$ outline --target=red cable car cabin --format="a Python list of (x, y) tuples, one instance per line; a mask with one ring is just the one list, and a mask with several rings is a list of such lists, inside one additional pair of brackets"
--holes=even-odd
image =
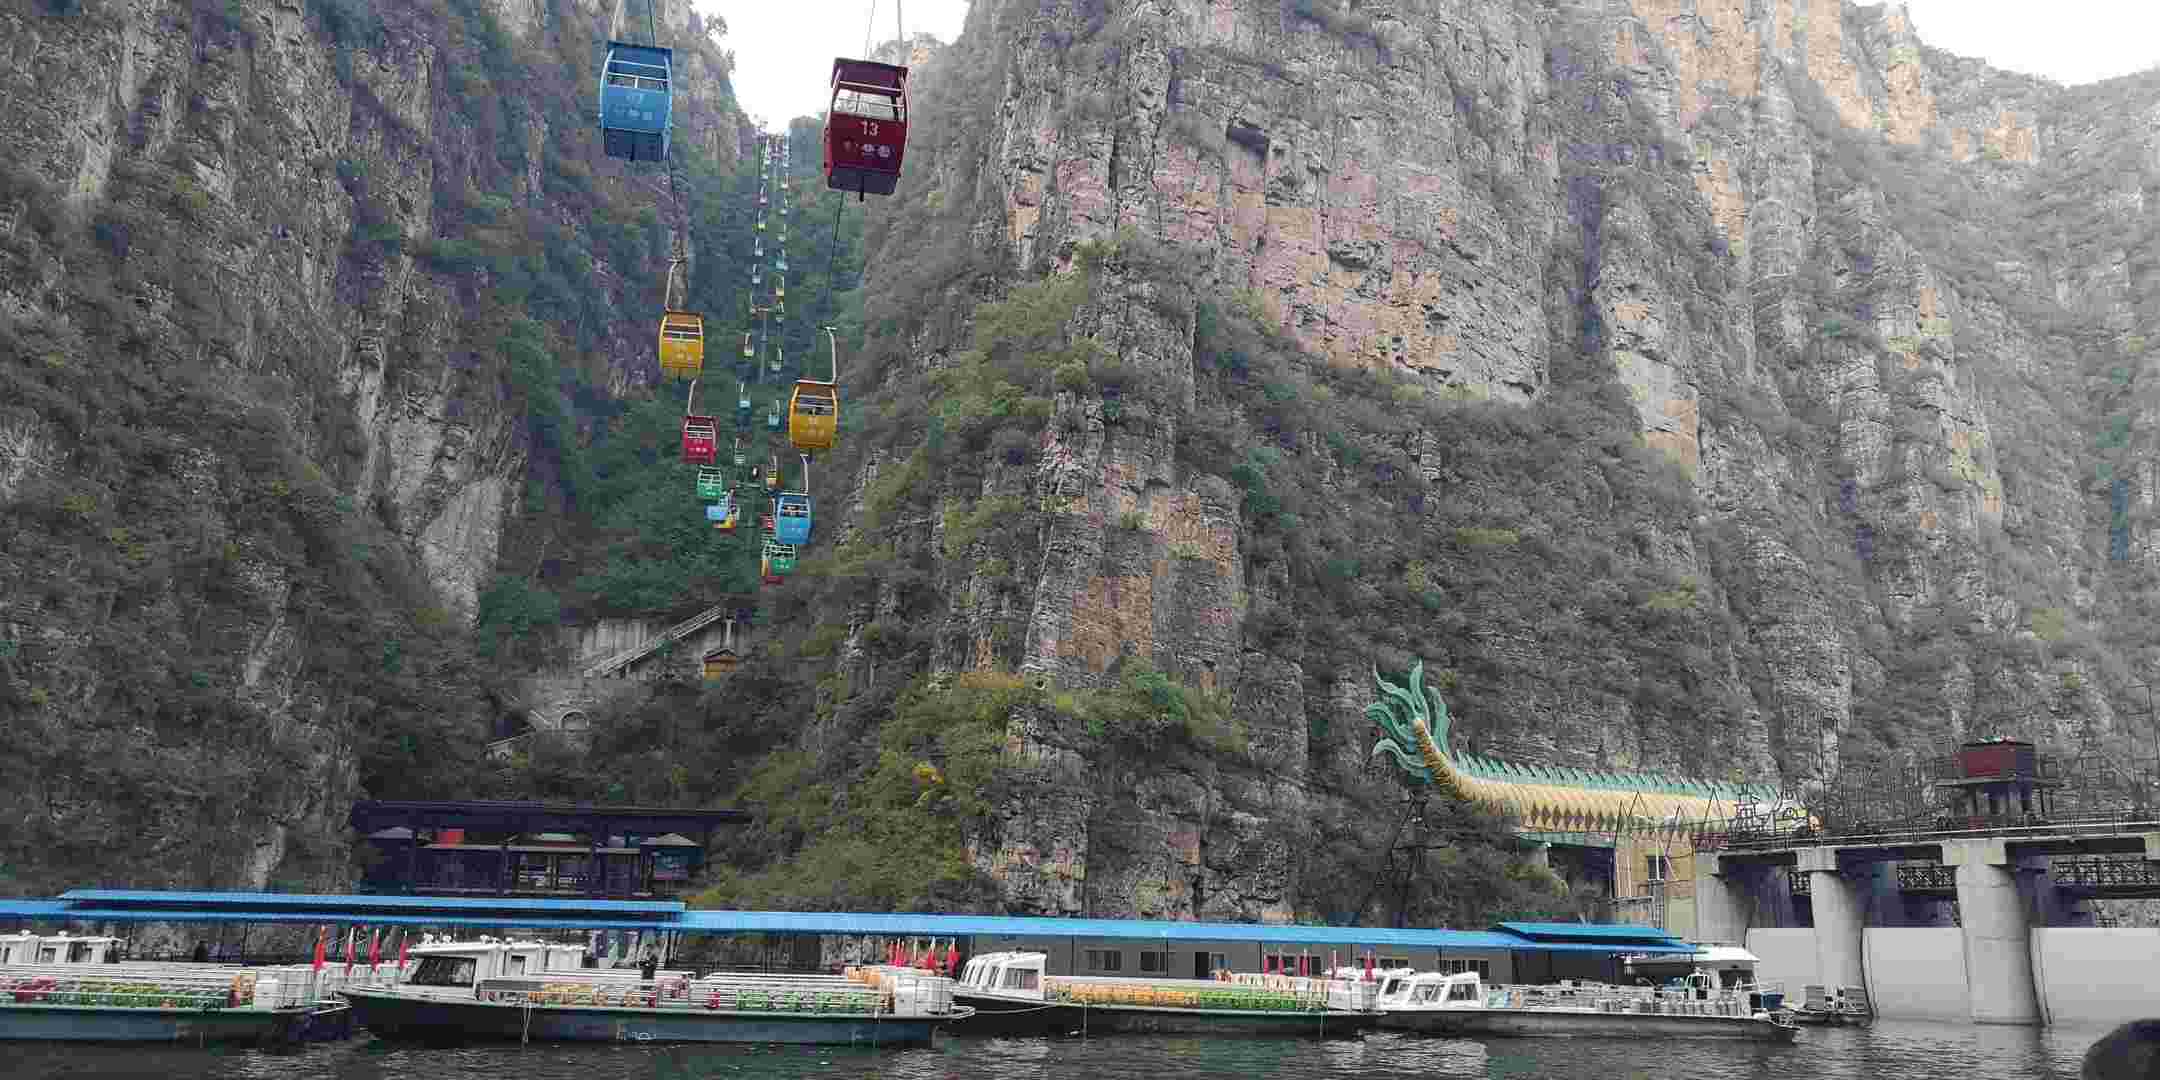
[(836, 190), (892, 195), (902, 170), (906, 130), (908, 68), (864, 60), (835, 59), (831, 83), (833, 93), (824, 132), (824, 167), (828, 188)]
[(687, 415), (684, 419), (682, 430), (682, 448), (683, 458), (686, 463), (709, 466), (715, 463), (717, 448), (717, 436), (715, 419), (709, 416)]

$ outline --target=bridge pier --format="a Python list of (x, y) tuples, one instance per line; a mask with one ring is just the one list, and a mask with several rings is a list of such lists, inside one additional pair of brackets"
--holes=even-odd
[(1858, 889), (1840, 872), (1837, 848), (1809, 848), (1796, 851), (1796, 869), (1808, 874), (1819, 974), (1827, 991), (1834, 994), (1841, 987), (1865, 987), (1864, 946), (1865, 905)]
[(2037, 1024), (2041, 1022), (2031, 958), (2031, 927), (2026, 900), (2018, 882), (2018, 866), (2003, 840), (1961, 840), (1943, 842), (1943, 864), (1956, 867), (1956, 885), (1963, 936), (1968, 1004), (1972, 1022), (1987, 1024)]

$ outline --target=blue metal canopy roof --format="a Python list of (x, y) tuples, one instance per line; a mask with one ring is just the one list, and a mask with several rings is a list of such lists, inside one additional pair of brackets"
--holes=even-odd
[(1284, 924), (1213, 923), (1139, 920), (881, 913), (696, 910), (687, 912), (675, 928), (714, 933), (748, 933), (752, 932), (883, 935), (974, 935), (1020, 937), (1075, 937), (1195, 941), (1224, 940), (1290, 944), (1395, 945), (1452, 949), (1509, 949), (1532, 944), (1517, 937), (1484, 931), (1364, 928)]
[(0, 918), (46, 918), (67, 913), (69, 905), (59, 901), (0, 898)]
[(335, 908), (347, 911), (384, 909), (391, 910), (482, 912), (528, 912), (536, 914), (566, 914), (589, 911), (625, 916), (667, 916), (682, 913), (687, 907), (682, 901), (628, 901), (499, 897), (454, 897), (360, 894), (311, 894), (78, 889), (61, 894), (59, 901), (131, 905), (157, 905), (167, 907), (204, 905), (222, 908)]
[(493, 917), (483, 914), (392, 914), (361, 911), (308, 911), (245, 909), (172, 909), (72, 907), (36, 917), (45, 920), (224, 923), (360, 923), (371, 925), (452, 926), (464, 927), (575, 930), (615, 929), (649, 931), (683, 929), (670, 920), (634, 920), (600, 917), (553, 917), (515, 916)]
[(1592, 939), (1597, 941), (1670, 943), (1675, 940), (1673, 935), (1662, 929), (1632, 925), (1520, 922), (1503, 922), (1496, 925), (1496, 929), (1535, 941), (1551, 939), (1566, 940)]
[(1403, 929), (1302, 925), (905, 913), (804, 912), (689, 910), (678, 901), (633, 902), (563, 899), (205, 892), (79, 889), (52, 900), (0, 900), (0, 917), (39, 920), (312, 923), (331, 921), (379, 924), (554, 929), (630, 929), (723, 934), (756, 933), (1084, 938), (1189, 942), (1230, 941), (1307, 946), (1389, 946), (1448, 950), (1673, 953), (1695, 951), (1661, 930), (1641, 927), (1551, 923), (1503, 923), (1489, 930)]

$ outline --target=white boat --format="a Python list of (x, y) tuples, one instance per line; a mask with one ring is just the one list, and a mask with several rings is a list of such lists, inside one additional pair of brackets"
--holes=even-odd
[(1456, 1036), (1493, 1035), (1567, 1035), (1714, 1038), (1791, 1042), (1798, 1028), (1768, 1010), (1752, 1009), (1745, 993), (1709, 992), (1704, 988), (1666, 989), (1571, 982), (1545, 986), (1488, 986), (1473, 972), (1458, 974), (1427, 973), (1393, 977), (1381, 987), (1379, 1028)]
[(695, 980), (676, 972), (649, 980), (608, 970), (547, 971), (525, 976), (473, 977), (479, 966), (470, 958), (440, 954), (422, 959), (404, 984), (392, 987), (352, 987), (342, 991), (364, 1026), (377, 1036), (449, 1042), (478, 1040), (692, 1042), (882, 1045), (926, 1044), (937, 1027), (967, 1017), (973, 1010), (952, 1004), (951, 980), (915, 972), (870, 986), (853, 977), (720, 973)]
[(954, 989), (955, 1000), (974, 1009), (973, 1017), (955, 1026), (954, 1034), (1203, 1034), (1233, 1036), (1349, 1037), (1372, 1025), (1374, 985), (1351, 968), (1313, 977), (1221, 972), (1213, 979), (1139, 978), (1047, 975), (1047, 955), (1033, 950), (978, 954), (966, 963)]

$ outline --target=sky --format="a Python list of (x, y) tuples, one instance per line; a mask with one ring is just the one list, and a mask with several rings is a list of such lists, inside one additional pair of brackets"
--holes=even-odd
[[(699, 13), (723, 17), (728, 29), (720, 45), (734, 52), (737, 65), (733, 80), (736, 94), (747, 115), (763, 119), (766, 130), (780, 131), (793, 116), (820, 114), (829, 102), (829, 78), (833, 58), (862, 56), (865, 30), (871, 25), (873, 0), (694, 0)], [(906, 34), (930, 33), (948, 44), (959, 36), (970, 0), (900, 0)], [(875, 0), (875, 43), (895, 38), (893, 0)]]
[(2155, 0), (1905, 0), (1915, 28), (1924, 43), (1959, 55), (1980, 58), (1999, 69), (2049, 78), (2071, 86), (2131, 74), (2160, 65), (2160, 3)]

